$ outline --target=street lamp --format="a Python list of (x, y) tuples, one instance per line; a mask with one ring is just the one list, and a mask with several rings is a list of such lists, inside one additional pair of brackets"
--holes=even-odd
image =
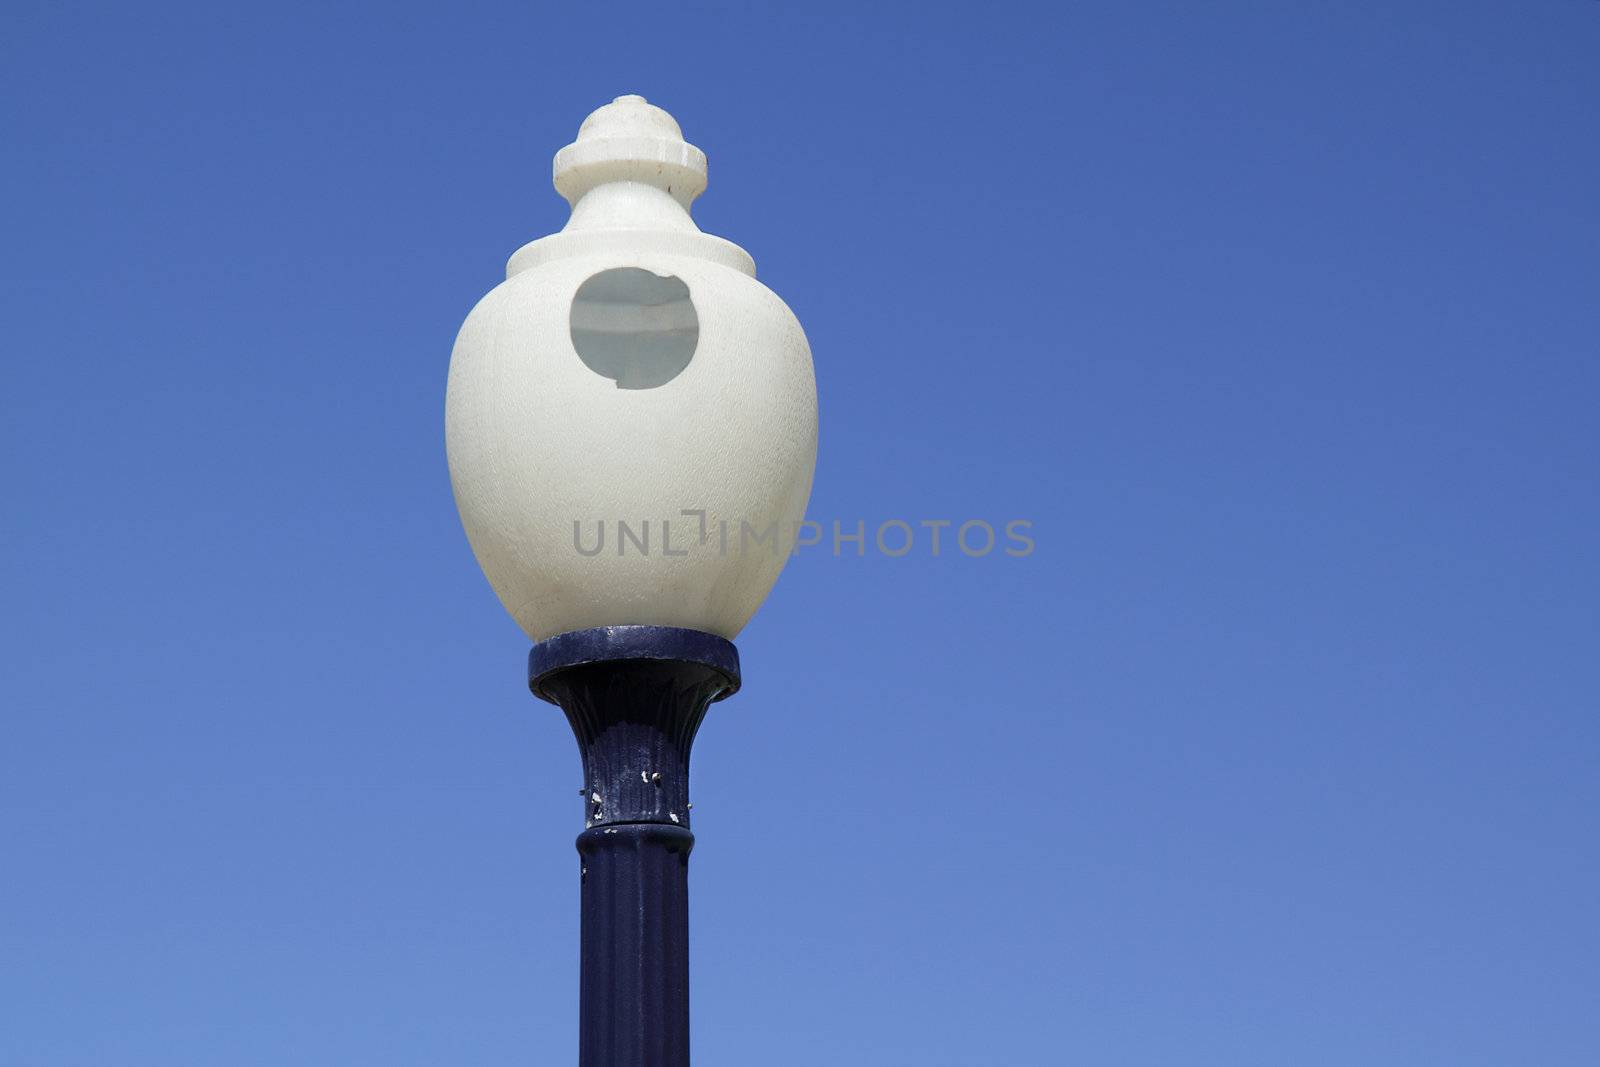
[(706, 159), (665, 110), (626, 95), (593, 112), (554, 160), (554, 186), (573, 207), (567, 226), (516, 251), (498, 285), (469, 313), (452, 352), (446, 414), (447, 451), (457, 506), (477, 560), (507, 610), (533, 640), (528, 680), (534, 695), (562, 707), (584, 759), (584, 830), (577, 839), (581, 868), (580, 1063), (585, 1067), (679, 1067), (688, 1061), (687, 859), (693, 844), (687, 779), (691, 744), (709, 704), (734, 694), (741, 682), (735, 637), (764, 600), (782, 568), (810, 494), (816, 447), (816, 394), (809, 346), (799, 323), (780, 299), (756, 280), (753, 261), (739, 246), (699, 231), (688, 210), (707, 183)]

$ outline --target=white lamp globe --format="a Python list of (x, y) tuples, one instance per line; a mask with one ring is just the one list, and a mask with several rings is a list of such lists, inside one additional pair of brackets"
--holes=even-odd
[(446, 408), (447, 454), (456, 502), (476, 558), (504, 606), (534, 641), (578, 629), (633, 624), (678, 626), (734, 638), (763, 602), (787, 559), (811, 491), (817, 435), (816, 391), (809, 345), (792, 311), (755, 278), (754, 261), (735, 244), (699, 231), (688, 207), (706, 187), (706, 160), (669, 114), (637, 96), (624, 96), (592, 113), (554, 161), (554, 185), (573, 207), (563, 231), (525, 245), (509, 261), (506, 278), (468, 314), (452, 353)]

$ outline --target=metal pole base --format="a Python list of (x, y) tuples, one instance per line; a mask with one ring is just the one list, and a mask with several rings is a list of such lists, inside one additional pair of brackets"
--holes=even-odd
[(561, 706), (578, 741), (584, 764), (585, 831), (576, 839), (581, 861), (580, 1067), (689, 1067), (687, 862), (695, 840), (689, 829), (688, 771), (691, 745), (709, 704), (735, 693), (740, 681), (737, 651), (729, 641), (711, 634), (671, 627), (623, 626), (565, 633), (533, 646), (529, 661), (530, 688), (538, 697)]

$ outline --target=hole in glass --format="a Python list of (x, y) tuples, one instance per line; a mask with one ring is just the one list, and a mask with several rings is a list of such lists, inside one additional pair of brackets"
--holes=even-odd
[(698, 343), (699, 321), (686, 284), (676, 276), (663, 276), (638, 268), (616, 268), (593, 275), (580, 286), (571, 304), (570, 327), (573, 346), (582, 362), (598, 375), (615, 381), (620, 389), (647, 389), (661, 386), (676, 377), (689, 364)]

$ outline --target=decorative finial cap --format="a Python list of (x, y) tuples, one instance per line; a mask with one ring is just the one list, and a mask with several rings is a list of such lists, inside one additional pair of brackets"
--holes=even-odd
[(669, 113), (636, 95), (624, 95), (592, 112), (581, 125), (576, 141), (560, 150), (554, 157), (553, 180), (556, 190), (574, 207), (583, 195), (600, 184), (616, 181), (635, 181), (652, 185), (671, 194), (686, 210), (707, 186), (707, 162), (704, 152), (683, 140), (681, 128)]

